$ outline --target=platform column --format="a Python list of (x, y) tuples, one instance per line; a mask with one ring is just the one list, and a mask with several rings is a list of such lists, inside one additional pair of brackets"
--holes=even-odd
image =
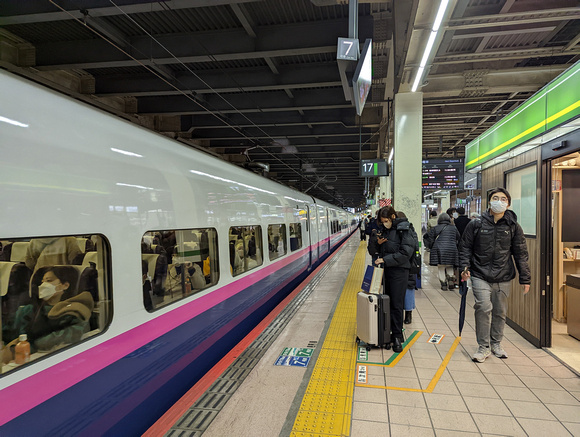
[(399, 93), (395, 95), (394, 104), (394, 142), (393, 173), (394, 177), (393, 186), (393, 205), (398, 212), (403, 210), (419, 235), (421, 231), (422, 175), (422, 142), (423, 92)]

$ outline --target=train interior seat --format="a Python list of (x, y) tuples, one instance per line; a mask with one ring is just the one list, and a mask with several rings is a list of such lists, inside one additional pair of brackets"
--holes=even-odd
[(77, 245), (78, 245), (80, 250), (84, 253), (87, 252), (87, 242), (90, 241), (88, 238), (78, 237), (76, 237)]
[(30, 242), (14, 242), (12, 245), (11, 252), (10, 261), (15, 262), (24, 262), (28, 248)]
[(16, 311), (20, 306), (30, 304), (30, 297), (28, 292), (31, 273), (29, 269), (22, 263), (8, 262), (0, 262), (0, 293), (2, 330), (2, 334), (8, 338), (1, 338), (6, 343), (10, 342), (16, 337), (17, 333), (11, 332), (9, 327), (13, 324)]
[(100, 267), (98, 252), (94, 251), (96, 252), (87, 252), (84, 257), (81, 265), (83, 268), (90, 267), (92, 262), (98, 270)]

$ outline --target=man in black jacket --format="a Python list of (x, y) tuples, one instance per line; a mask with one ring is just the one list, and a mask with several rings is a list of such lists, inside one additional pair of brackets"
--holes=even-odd
[(531, 278), (528, 262), (528, 253), (523, 231), (517, 220), (516, 214), (507, 208), (511, 203), (511, 197), (506, 189), (496, 188), (491, 191), (488, 201), (490, 209), (482, 214), (481, 218), (473, 220), (466, 227), (461, 241), (459, 255), (463, 281), (471, 277), (475, 301), (476, 336), (479, 347), (473, 356), (473, 361), (482, 363), (492, 353), (500, 358), (508, 358), (501, 345), (507, 310), (507, 301), (510, 291), (510, 281), (515, 278), (514, 260), (519, 274), (519, 283), (523, 285), (524, 295), (529, 291)]
[(461, 236), (463, 233), (467, 225), (470, 221), (470, 220), (465, 214), (465, 209), (462, 207), (458, 207), (456, 211), (457, 211), (458, 217), (454, 219), (455, 225)]

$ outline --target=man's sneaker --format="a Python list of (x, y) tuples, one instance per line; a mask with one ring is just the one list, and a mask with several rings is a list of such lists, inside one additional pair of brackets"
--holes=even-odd
[(483, 363), (487, 357), (489, 357), (491, 353), (490, 349), (482, 346), (479, 346), (479, 347), (476, 353), (472, 356), (472, 360), (475, 362)]
[(491, 351), (496, 357), (504, 359), (508, 358), (508, 356), (499, 343), (497, 344), (492, 344), (491, 347)]

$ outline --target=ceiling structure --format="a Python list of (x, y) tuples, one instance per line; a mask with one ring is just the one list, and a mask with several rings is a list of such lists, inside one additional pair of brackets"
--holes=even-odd
[[(346, 101), (336, 59), (337, 37), (348, 37), (349, 5), (345, 0), (168, 0), (164, 1), (120, 0), (3, 0), (0, 4), (0, 66), (33, 79), (194, 147), (258, 172), (268, 163), (269, 177), (334, 204), (353, 207), (365, 204), (365, 190), (373, 192), (376, 181), (359, 177), (359, 159), (387, 158), (392, 146), (392, 100), (395, 92), (408, 92), (416, 74), (440, 1), (431, 0), (359, 0), (358, 37), (362, 45), (367, 37), (373, 40), (373, 85), (361, 118), (357, 116), (352, 102)], [(419, 90), (423, 93), (423, 158), (463, 157), (465, 146), (580, 58), (580, 3), (576, 0), (451, 0)]]

